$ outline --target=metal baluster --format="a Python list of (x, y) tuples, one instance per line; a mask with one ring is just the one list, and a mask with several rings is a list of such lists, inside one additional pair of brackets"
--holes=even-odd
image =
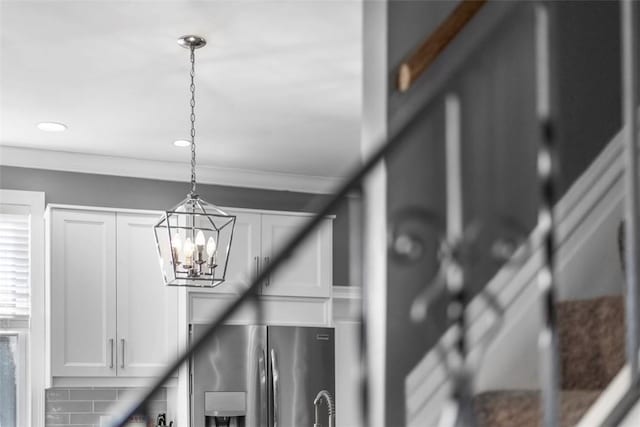
[(634, 19), (635, 15), (636, 1), (628, 0), (622, 0), (621, 5), (622, 74), (623, 139), (625, 144), (625, 247), (626, 283), (626, 321), (627, 339), (626, 343), (627, 359), (630, 366), (632, 384), (638, 384), (638, 325), (639, 321), (638, 310), (638, 288), (637, 284), (638, 262), (638, 250), (640, 243), (640, 233), (637, 222), (639, 212), (638, 187), (638, 134), (637, 113), (638, 99), (637, 92), (638, 88), (637, 77), (638, 69), (637, 48), (637, 24)]
[(536, 7), (536, 61), (537, 113), (540, 126), (541, 138), (537, 161), (540, 197), (540, 204), (538, 218), (538, 227), (542, 235), (544, 264), (538, 274), (538, 283), (540, 294), (543, 323), (538, 342), (541, 362), (542, 401), (543, 405), (544, 425), (550, 427), (558, 426), (559, 416), (559, 395), (558, 391), (560, 375), (558, 338), (555, 307), (554, 254), (555, 243), (553, 209), (556, 196), (556, 155), (555, 138), (551, 116), (550, 93), (549, 11), (543, 4), (539, 3)]
[(467, 364), (468, 349), (467, 342), (467, 329), (466, 308), (469, 298), (465, 285), (464, 262), (464, 253), (468, 245), (464, 236), (462, 176), (461, 155), (461, 115), (460, 101), (457, 95), (449, 94), (445, 100), (446, 142), (446, 176), (447, 212), (445, 252), (443, 261), (446, 287), (449, 298), (447, 309), (447, 316), (454, 326), (456, 331), (456, 339), (453, 350), (454, 362), (453, 392), (450, 401), (454, 412), (445, 411), (441, 420), (441, 425), (458, 425), (475, 426), (475, 418), (473, 410), (472, 379)]

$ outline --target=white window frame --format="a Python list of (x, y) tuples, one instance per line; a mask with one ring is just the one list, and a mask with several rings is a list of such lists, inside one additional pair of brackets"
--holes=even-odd
[(17, 339), (17, 351), (16, 388), (17, 405), (16, 410), (16, 426), (28, 425), (29, 417), (29, 402), (28, 365), (29, 361), (28, 352), (28, 348), (29, 332), (27, 328), (7, 329), (0, 327), (0, 336), (15, 336)]
[(17, 374), (17, 426), (44, 427), (44, 398), (46, 366), (46, 345), (45, 336), (46, 328), (45, 293), (45, 243), (44, 212), (45, 194), (42, 192), (0, 189), (0, 205), (15, 205), (28, 207), (30, 215), (30, 260), (31, 314), (28, 328), (23, 328), (8, 324), (8, 322), (0, 323), (0, 334), (18, 335), (18, 357), (20, 362)]

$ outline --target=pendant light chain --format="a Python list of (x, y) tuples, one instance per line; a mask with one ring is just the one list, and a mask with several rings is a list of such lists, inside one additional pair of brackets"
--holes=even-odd
[(156, 246), (160, 260), (159, 264), (165, 285), (186, 287), (211, 288), (224, 283), (237, 216), (228, 214), (217, 206), (202, 199), (196, 193), (196, 134), (195, 123), (196, 119), (195, 82), (195, 50), (204, 47), (207, 42), (203, 37), (196, 35), (184, 35), (177, 40), (178, 45), (188, 50), (190, 63), (189, 104), (190, 143), (191, 153), (191, 179), (187, 197), (178, 204), (166, 210), (154, 227)]
[(191, 95), (190, 104), (191, 112), (190, 116), (191, 128), (190, 132), (191, 140), (191, 194), (195, 195), (196, 185), (196, 174), (195, 170), (196, 166), (195, 137), (195, 85), (194, 81), (195, 73), (195, 46), (190, 46), (190, 60), (191, 64), (190, 77), (190, 89)]

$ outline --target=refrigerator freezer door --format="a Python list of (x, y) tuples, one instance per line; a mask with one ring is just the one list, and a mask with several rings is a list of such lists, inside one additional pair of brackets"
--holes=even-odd
[[(205, 410), (211, 415), (215, 413), (222, 415), (230, 413), (230, 408), (237, 410), (243, 406), (237, 399), (245, 397), (246, 416), (244, 420), (246, 427), (266, 427), (268, 410), (266, 336), (266, 326), (243, 326), (225, 325), (191, 361), (192, 388), (191, 401), (191, 427), (205, 427)], [(193, 325), (193, 338), (200, 337), (207, 325)], [(209, 396), (208, 408), (205, 408), (205, 395)], [(220, 408), (216, 408), (216, 402), (224, 402), (219, 404)], [(229, 396), (233, 397), (233, 402), (229, 403)]]
[[(269, 422), (269, 427), (289, 427), (314, 426), (314, 400), (319, 390), (328, 390), (335, 400), (334, 373), (335, 369), (334, 352), (334, 329), (327, 328), (269, 326), (267, 330), (268, 337), (270, 382), (269, 390), (271, 399)], [(328, 411), (324, 401), (320, 409), (320, 425), (328, 426)]]

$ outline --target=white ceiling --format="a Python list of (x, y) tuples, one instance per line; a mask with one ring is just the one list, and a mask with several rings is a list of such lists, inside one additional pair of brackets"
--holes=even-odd
[[(175, 42), (183, 34), (200, 34), (208, 40), (207, 46), (196, 52), (196, 116), (198, 165), (318, 177), (341, 177), (359, 157), (361, 105), (361, 2), (353, 0), (333, 1), (276, 0), (246, 1), (113, 1), (66, 0), (0, 1), (0, 145), (154, 161), (189, 162), (189, 149), (173, 147), (173, 139), (189, 138), (188, 52)], [(60, 121), (70, 128), (64, 133), (44, 133), (34, 126), (41, 121)]]

